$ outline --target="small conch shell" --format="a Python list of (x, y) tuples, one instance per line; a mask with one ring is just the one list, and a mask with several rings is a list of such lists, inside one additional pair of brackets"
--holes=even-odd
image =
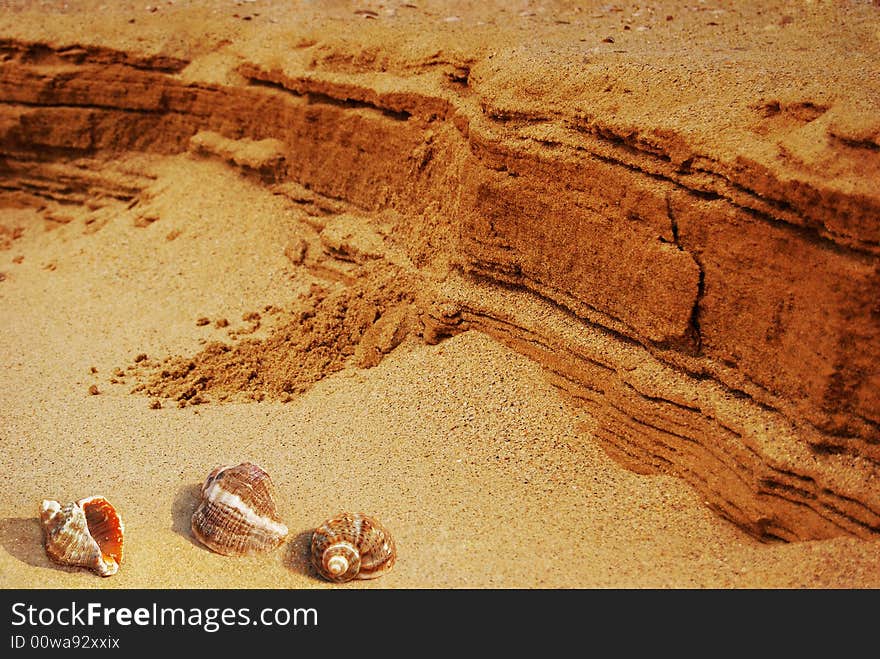
[(109, 502), (101, 496), (92, 496), (64, 505), (54, 500), (43, 500), (40, 509), (40, 520), (44, 535), (47, 555), (59, 564), (89, 568), (104, 577), (116, 574), (122, 559), (124, 527), (120, 516)]
[(201, 487), (201, 502), (192, 517), (191, 528), (195, 538), (212, 550), (223, 555), (240, 556), (262, 553), (278, 548), (288, 535), (288, 527), (281, 522), (276, 510), (274, 486), (267, 472), (256, 465), (247, 462), (234, 466), (226, 465), (217, 467), (208, 476)]
[(370, 579), (378, 577), (390, 571), (396, 560), (396, 545), (390, 533), (376, 520), (362, 513), (341, 513), (323, 523), (313, 531), (311, 542), (311, 561), (316, 570), (326, 579), (336, 582), (345, 582), (354, 579)]

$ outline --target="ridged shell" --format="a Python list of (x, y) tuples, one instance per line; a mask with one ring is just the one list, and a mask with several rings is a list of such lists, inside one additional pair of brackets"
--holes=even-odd
[(273, 550), (280, 546), (288, 535), (288, 527), (281, 522), (276, 509), (274, 486), (267, 472), (255, 464), (246, 462), (241, 464), (220, 466), (211, 471), (201, 487), (201, 502), (192, 517), (191, 528), (194, 535), (200, 542), (217, 553), (233, 556), (251, 555)]
[(64, 505), (54, 500), (43, 500), (40, 509), (40, 520), (44, 535), (46, 552), (51, 559), (59, 564), (88, 568), (105, 577), (116, 574), (122, 561), (124, 526), (118, 513), (103, 496), (91, 496)]
[(395, 543), (393, 537), (377, 520), (362, 513), (342, 513), (327, 520), (313, 531), (311, 542), (311, 562), (320, 575), (333, 582), (345, 582), (355, 579), (369, 579), (376, 578), (390, 571), (394, 564), (397, 556)]

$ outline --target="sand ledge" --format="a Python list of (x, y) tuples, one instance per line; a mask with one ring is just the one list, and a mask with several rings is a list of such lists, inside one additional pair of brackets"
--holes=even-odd
[[(0, 350), (15, 386), (0, 392), (12, 465), (30, 464), (28, 478), (11, 486), (5, 543), (11, 585), (94, 585), (87, 575), (47, 569), (25, 502), (48, 496), (78, 498), (97, 488), (117, 494), (131, 523), (130, 554), (114, 585), (179, 583), (143, 554), (147, 547), (181, 548), (183, 572), (208, 558), (185, 534), (190, 487), (221, 460), (261, 458), (277, 474), (303, 531), (337, 507), (360, 504), (402, 529), (401, 562), (378, 586), (776, 586), (875, 587), (877, 515), (870, 378), (859, 376), (865, 355), (845, 337), (874, 342), (876, 334), (852, 288), (820, 300), (819, 310), (850, 321), (830, 327), (841, 364), (833, 391), (817, 378), (805, 399), (784, 394), (801, 375), (788, 361), (777, 372), (761, 363), (787, 351), (766, 351), (766, 336), (785, 343), (813, 322), (800, 305), (815, 294), (813, 278), (796, 269), (804, 296), (786, 299), (772, 328), (756, 327), (762, 340), (722, 332), (729, 311), (714, 290), (725, 281), (772, 307), (777, 289), (740, 289), (732, 266), (743, 254), (717, 251), (702, 213), (724, 212), (730, 226), (795, 250), (792, 262), (821, 258), (821, 276), (845, 276), (871, 291), (877, 256), (869, 224), (847, 213), (818, 221), (801, 207), (772, 223), (810, 223), (809, 233), (742, 223), (741, 208), (773, 215), (758, 196), (692, 200), (678, 194), (702, 176), (677, 144), (669, 194), (618, 179), (634, 197), (625, 208), (651, 209), (615, 238), (659, 263), (656, 294), (631, 301), (611, 285), (582, 308), (589, 273), (571, 270), (556, 235), (547, 245), (528, 237), (550, 200), (536, 189), (559, 173), (509, 145), (520, 134), (562, 153), (571, 146), (553, 122), (539, 119), (522, 99), (493, 95), (487, 114), (504, 127), (499, 138), (473, 122), (467, 132), (489, 172), (463, 198), (462, 234), (449, 226), (450, 201), (429, 196), (475, 165), (457, 151), (461, 114), (426, 141), (423, 123), (445, 112), (436, 77), (402, 76), (392, 43), (385, 66), (404, 83), (388, 88), (371, 55), (341, 65), (331, 38), (310, 47), (321, 75), (297, 79), (295, 57), (281, 67), (279, 79), (308, 102), (289, 101), (292, 109), (383, 145), (363, 162), (362, 177), (338, 195), (339, 173), (313, 168), (279, 148), (240, 150), (272, 136), (268, 127), (245, 126), (257, 141), (189, 140), (190, 118), (177, 126), (116, 123), (112, 102), (86, 109), (98, 122), (89, 134), (69, 129), (84, 116), (81, 101), (63, 109), (13, 110), (11, 194), (3, 210), (2, 295), (6, 331)], [(103, 39), (114, 48), (77, 54), (63, 47), (20, 75), (44, 76), (105, 59), (93, 73), (119, 71), (86, 93), (104, 93), (145, 73), (155, 82), (185, 68), (162, 59), (113, 60), (126, 49), (124, 33)], [(320, 587), (300, 561), (296, 540), (287, 551), (259, 561), (215, 563), (234, 584), (268, 588), (280, 578), (296, 587)], [(397, 153), (412, 153), (400, 179), (426, 182), (420, 214), (392, 183), (379, 196), (371, 182)], [(442, 83), (516, 92), (523, 81), (500, 87), (461, 48)], [(797, 178), (827, 200), (874, 203), (849, 172), (818, 183), (802, 171)], [(469, 553), (487, 553), (499, 537), (515, 548), (512, 565), (488, 576), (463, 566)], [(704, 503), (763, 539), (854, 537), (788, 545), (759, 545), (705, 509)], [(577, 584), (561, 572), (562, 560), (545, 553), (600, 557)], [(645, 144), (644, 133), (614, 147), (639, 157), (638, 167), (658, 166), (646, 154), (670, 144)], [(150, 154), (103, 158), (101, 141), (137, 140)], [(734, 366), (725, 362), (728, 337), (754, 349)], [(237, 23), (218, 18), (241, 53), (252, 47)], [(48, 165), (21, 147), (62, 150)], [(128, 94), (132, 104), (196, 102)], [(548, 244), (569, 270), (545, 270)], [(142, 484), (145, 473), (166, 494), (157, 502)], [(607, 129), (593, 124), (585, 131), (600, 149)], [(405, 547), (427, 547), (433, 559), (406, 557)], [(406, 80), (429, 85), (432, 95), (405, 90)], [(536, 365), (485, 338), (487, 334), (535, 360)], [(211, 587), (211, 576), (189, 575), (193, 587)], [(22, 40), (32, 28), (26, 20), (9, 33)], [(258, 87), (248, 99), (289, 93)], [(827, 390), (845, 404), (829, 415)], [(698, 494), (673, 477), (637, 474), (683, 474)], [(619, 556), (620, 546), (637, 547), (630, 562)], [(595, 448), (596, 439), (634, 474)], [(805, 562), (803, 573), (787, 573), (791, 560)], [(189, 57), (206, 46), (192, 36)], [(839, 112), (829, 131), (843, 135)], [(509, 295), (524, 285), (535, 297)], [(78, 93), (56, 82), (54, 94)], [(19, 403), (24, 391), (37, 414)], [(333, 135), (313, 145), (342, 144)], [(688, 374), (711, 378), (695, 386)], [(771, 170), (764, 182), (786, 178)], [(337, 333), (335, 318), (351, 324)], [(265, 65), (257, 48), (247, 55)]]

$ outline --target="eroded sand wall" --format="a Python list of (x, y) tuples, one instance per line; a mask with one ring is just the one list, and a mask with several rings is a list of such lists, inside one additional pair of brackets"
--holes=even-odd
[[(647, 145), (584, 117), (510, 114), (482, 100), (465, 67), (448, 65), (415, 92), (404, 77), (369, 78), (274, 70), (243, 61), (232, 84), (194, 82), (181, 75), (188, 62), (167, 58), (147, 58), (100, 48), (62, 48), (6, 41), (0, 80), (4, 189), (37, 202), (42, 197), (82, 204), (101, 183), (101, 169), (58, 177), (58, 162), (131, 150), (173, 154), (191, 150), (213, 152), (269, 187), (292, 181), (322, 196), (395, 218), (394, 236), (423, 280), (420, 333), (429, 342), (467, 328), (483, 330), (543, 363), (557, 383), (590, 409), (597, 421), (594, 433), (616, 457), (637, 471), (675, 473), (689, 482), (718, 512), (759, 537), (798, 540), (847, 534), (874, 538), (880, 531), (880, 491), (876, 479), (880, 458), (880, 373), (875, 365), (880, 349), (880, 248), (876, 234), (878, 199), (775, 178), (754, 164), (692, 161), (685, 145)], [(243, 153), (250, 140), (271, 140), (265, 152)], [(103, 186), (125, 197), (124, 182), (105, 181)], [(873, 168), (877, 149), (866, 143), (860, 147)]]

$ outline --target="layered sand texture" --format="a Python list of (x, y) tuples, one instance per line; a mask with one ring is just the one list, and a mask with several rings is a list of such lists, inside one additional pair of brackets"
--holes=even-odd
[[(880, 586), (880, 149), (880, 8), (875, 3), (271, 2), (6, 3), (0, 13), (0, 357), (0, 446), (7, 473), (0, 500), (0, 587), (313, 588), (875, 588)], [(201, 483), (214, 466), (252, 460), (272, 475), (291, 541), (271, 554), (243, 559), (215, 555), (193, 539), (189, 526)], [(110, 499), (125, 521), (125, 555), (119, 573), (106, 579), (47, 559), (37, 513), (42, 498), (70, 501), (95, 493)], [(373, 514), (395, 535), (400, 556), (393, 570), (378, 580), (331, 586), (306, 563), (310, 529), (343, 509)]]

